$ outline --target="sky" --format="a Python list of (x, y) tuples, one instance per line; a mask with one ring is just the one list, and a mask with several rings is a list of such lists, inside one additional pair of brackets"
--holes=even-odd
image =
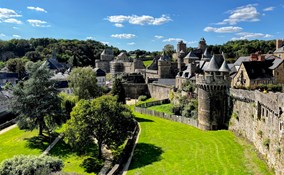
[(60, 39), (75, 39), (84, 40), (91, 39), (129, 51), (139, 49), (151, 51), (160, 51), (167, 44), (171, 44), (176, 47), (177, 42), (181, 40), (187, 43), (187, 47), (196, 47), (200, 38), (204, 37), (209, 45), (222, 44), (230, 40), (245, 39), (251, 40), (253, 39), (266, 40), (279, 39), (284, 38), (284, 0), (200, 0), (196, 1), (184, 0), (78, 0), (0, 0), (0, 40), (39, 38), (46, 37)]

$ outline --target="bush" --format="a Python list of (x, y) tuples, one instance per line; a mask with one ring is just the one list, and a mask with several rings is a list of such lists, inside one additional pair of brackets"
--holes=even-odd
[(26, 155), (17, 155), (10, 159), (8, 159), (4, 160), (0, 166), (0, 174), (7, 175), (30, 175), (47, 174), (51, 174), (52, 172), (56, 172), (61, 170), (64, 166), (63, 161), (57, 158), (52, 157), (48, 156), (44, 156)]
[(95, 158), (87, 158), (87, 160), (86, 158), (80, 166), (84, 168), (87, 173), (92, 173), (92, 172), (96, 173), (100, 171), (104, 164), (103, 160), (102, 160)]
[(263, 145), (268, 149), (269, 149), (270, 139), (266, 139), (263, 141)]
[(142, 95), (138, 97), (138, 101), (143, 101), (147, 100), (147, 96), (143, 95)]

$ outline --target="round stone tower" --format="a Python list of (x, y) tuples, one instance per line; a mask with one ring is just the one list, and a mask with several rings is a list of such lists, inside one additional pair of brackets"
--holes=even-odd
[(223, 61), (222, 65), (219, 66), (214, 54), (210, 61), (204, 70), (204, 74), (197, 74), (196, 78), (196, 82), (198, 89), (198, 127), (203, 130), (215, 130), (222, 129), (226, 128), (226, 122), (228, 118), (227, 116), (228, 98), (228, 92), (230, 83), (230, 79), (229, 74), (230, 70), (225, 60)]

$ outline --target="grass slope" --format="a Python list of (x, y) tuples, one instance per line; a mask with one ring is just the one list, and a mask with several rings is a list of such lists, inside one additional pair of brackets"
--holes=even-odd
[(198, 174), (202, 175), (209, 174), (236, 174), (240, 175), (245, 174), (273, 174), (268, 169), (265, 163), (257, 157), (257, 153), (254, 151), (253, 147), (241, 139), (236, 137), (231, 131), (202, 131), (193, 127), (183, 124), (162, 119), (155, 117), (135, 113), (142, 129), (138, 144), (135, 150), (133, 159), (129, 169), (128, 175), (140, 175), (144, 174), (151, 175), (160, 175), (158, 174), (166, 175), (170, 174), (177, 175)]
[(31, 132), (26, 132), (17, 128), (15, 128), (11, 130), (4, 133), (0, 135), (0, 162), (1, 162), (6, 159), (11, 158), (15, 155), (21, 154), (30, 155), (28, 154), (36, 155), (40, 155), (42, 151), (40, 150), (42, 149), (36, 149), (30, 148), (28, 143), (28, 139), (37, 135), (39, 131), (35, 130)]
[(146, 60), (148, 61), (143, 61), (143, 62), (145, 66), (146, 67), (147, 67), (152, 64), (153, 60)]
[(163, 112), (167, 114), (173, 114), (172, 111), (173, 106), (170, 102), (169, 104), (165, 104), (153, 106), (149, 107), (148, 109), (154, 110), (159, 112)]

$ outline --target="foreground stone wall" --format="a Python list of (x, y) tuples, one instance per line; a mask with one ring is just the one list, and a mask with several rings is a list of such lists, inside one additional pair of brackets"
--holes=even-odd
[(143, 83), (124, 83), (123, 86), (126, 94), (126, 98), (127, 97), (134, 99), (139, 99), (137, 98), (141, 95), (145, 95), (148, 96), (150, 95), (148, 89), (147, 84)]
[(229, 129), (242, 136), (243, 136), (253, 143), (258, 151), (265, 157), (267, 161), (269, 166), (274, 169), (276, 174), (284, 174), (284, 113), (283, 115), (284, 107), (284, 93), (269, 93), (265, 94), (261, 92), (257, 91), (251, 91), (234, 89), (230, 89), (231, 101), (231, 107), (232, 116), (230, 120)]

